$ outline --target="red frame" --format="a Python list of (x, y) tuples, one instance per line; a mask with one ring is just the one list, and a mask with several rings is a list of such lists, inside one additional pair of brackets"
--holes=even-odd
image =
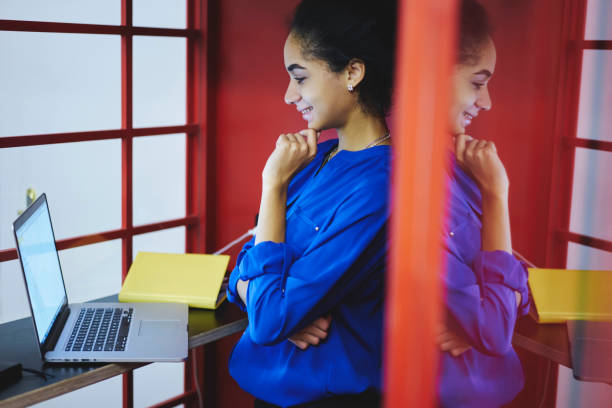
[[(200, 124), (205, 123), (206, 111), (205, 94), (206, 64), (201, 62), (201, 57), (206, 50), (202, 35), (206, 22), (207, 0), (187, 0), (187, 29), (133, 27), (133, 11), (132, 0), (121, 0), (121, 26), (107, 25), (8, 20), (0, 20), (0, 31), (17, 31), (92, 34), (113, 34), (121, 36), (121, 98), (122, 114), (121, 129), (5, 137), (0, 138), (0, 148), (114, 139), (121, 139), (122, 150), (122, 224), (120, 229), (65, 239), (57, 242), (58, 249), (62, 250), (117, 239), (122, 239), (122, 280), (126, 275), (132, 260), (132, 240), (135, 235), (181, 226), (186, 226), (186, 252), (201, 252), (206, 250), (205, 230), (207, 189), (205, 168), (207, 139), (206, 132), (202, 132)], [(187, 38), (186, 125), (133, 129), (132, 72), (132, 42), (135, 35), (178, 37)], [(133, 183), (132, 174), (133, 152), (133, 137), (185, 133), (187, 138), (186, 159), (186, 217), (138, 226), (133, 226)], [(185, 392), (153, 406), (168, 407), (183, 403), (187, 406), (196, 406), (198, 401), (196, 386), (203, 390), (203, 377), (196, 383), (193, 373), (194, 367), (203, 367), (203, 349), (192, 350), (192, 357), (185, 362)], [(123, 376), (123, 407), (133, 407), (133, 373), (129, 372)], [(0, 262), (17, 259), (16, 249), (0, 250)]]
[(612, 41), (595, 40), (585, 40), (586, 13), (588, 0), (565, 1), (562, 39), (567, 45), (564, 52), (564, 64), (560, 77), (557, 102), (556, 132), (559, 141), (555, 144), (553, 167), (553, 184), (551, 190), (551, 210), (549, 218), (550, 237), (547, 249), (547, 266), (562, 268), (566, 266), (568, 243), (572, 242), (606, 251), (612, 252), (612, 242), (580, 234), (569, 231), (575, 151), (577, 147), (612, 152), (612, 142), (583, 139), (577, 138), (577, 128), (582, 66), (583, 52), (588, 49), (601, 50), (612, 50)]

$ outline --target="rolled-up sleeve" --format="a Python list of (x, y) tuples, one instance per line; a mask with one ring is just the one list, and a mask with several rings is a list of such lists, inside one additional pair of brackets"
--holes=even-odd
[(285, 243), (263, 242), (243, 250), (232, 273), (229, 286), (233, 302), (237, 298), (235, 288), (238, 279), (249, 280), (245, 306), (249, 319), (249, 335), (254, 342), (260, 344), (274, 344), (284, 340), (298, 329), (320, 316), (328, 312), (354, 287), (361, 284), (374, 273), (384, 273), (386, 245), (385, 227), (387, 216), (386, 200), (380, 200), (380, 190), (363, 188), (355, 191), (335, 210), (333, 219), (326, 229), (318, 234), (303, 253)]
[[(527, 283), (527, 271), (524, 265), (507, 252), (501, 251), (478, 251), (471, 265), (467, 265), (452, 254), (447, 253), (448, 258), (447, 269), (454, 272), (446, 275), (446, 304), (450, 312), (470, 339), (473, 346), (485, 353), (493, 355), (503, 355), (510, 349), (517, 315), (527, 313), (529, 306)], [(456, 276), (460, 273), (467, 274), (473, 273), (476, 278), (475, 282), (453, 280), (449, 275)], [(515, 291), (521, 293), (521, 303), (517, 308)]]

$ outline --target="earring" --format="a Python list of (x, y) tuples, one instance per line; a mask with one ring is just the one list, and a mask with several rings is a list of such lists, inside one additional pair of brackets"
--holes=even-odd
[(352, 93), (354, 90), (354, 88), (352, 84), (348, 84), (347, 88), (349, 93)]

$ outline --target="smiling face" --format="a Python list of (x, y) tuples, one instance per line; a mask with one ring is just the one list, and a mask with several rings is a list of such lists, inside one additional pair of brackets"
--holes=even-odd
[(284, 48), (284, 63), (290, 77), (289, 84), (284, 97), (286, 103), (295, 105), (302, 116), (308, 123), (309, 128), (320, 130), (342, 127), (347, 121), (352, 110), (356, 108), (356, 96), (348, 92), (347, 87), (349, 74), (346, 70), (336, 73), (331, 71), (325, 61), (313, 58), (306, 58), (303, 54), (303, 50), (300, 41), (291, 33), (287, 38)]
[(451, 103), (449, 113), (449, 131), (453, 134), (460, 134), (465, 133), (465, 129), (480, 112), (491, 108), (491, 101), (488, 89), (488, 83), (491, 77), (494, 72), (496, 60), (496, 51), (492, 40), (488, 38), (482, 47), (478, 57), (478, 61), (474, 64), (458, 64), (455, 68), (452, 77), (452, 84)]

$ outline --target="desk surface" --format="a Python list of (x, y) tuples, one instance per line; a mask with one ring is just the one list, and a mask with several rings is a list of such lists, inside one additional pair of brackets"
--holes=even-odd
[(542, 356), (556, 363), (571, 368), (571, 362), (570, 347), (566, 324), (565, 323), (555, 324), (539, 324), (533, 320), (530, 316), (524, 316), (517, 321), (513, 341), (513, 345), (527, 350), (537, 355)]
[[(39, 370), (52, 375), (47, 381), (36, 375), (24, 372), (21, 380), (13, 385), (0, 389), (0, 407), (31, 405), (129, 371), (147, 364), (148, 363), (137, 363), (111, 364), (107, 363), (83, 364), (44, 364), (39, 356), (31, 318), (26, 318), (0, 325), (0, 360), (19, 361), (23, 367)], [(244, 330), (247, 324), (246, 316), (234, 305), (226, 301), (217, 310), (189, 309), (189, 348), (200, 346)], [(116, 301), (116, 296), (101, 299), (103, 301)]]

